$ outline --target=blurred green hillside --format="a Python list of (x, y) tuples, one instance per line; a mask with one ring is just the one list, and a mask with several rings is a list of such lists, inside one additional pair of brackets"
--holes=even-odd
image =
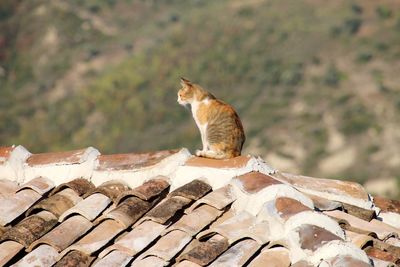
[(258, 154), (279, 169), (317, 176), (352, 179), (362, 182), (374, 178), (400, 178), (400, 2), (392, 0), (327, 1), (321, 0), (234, 0), (230, 1), (192, 0), (147, 1), (131, 0), (61, 0), (44, 1), (1, 0), (0, 5), (0, 144), (22, 144), (33, 152), (74, 149), (92, 145), (104, 153), (153, 150), (185, 146), (193, 150), (200, 146), (200, 137), (189, 111), (178, 105), (176, 99), (180, 75), (200, 84), (237, 109), (248, 135), (244, 153)]

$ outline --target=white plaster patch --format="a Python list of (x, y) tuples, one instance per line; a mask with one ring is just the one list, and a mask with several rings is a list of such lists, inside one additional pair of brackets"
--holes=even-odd
[(26, 162), (24, 165), (24, 180), (30, 180), (40, 176), (45, 177), (50, 179), (57, 185), (67, 182), (77, 178), (84, 178), (88, 179), (91, 177), (94, 167), (94, 165), (100, 152), (96, 148), (90, 147), (86, 149), (84, 154), (80, 160), (80, 163), (76, 164), (66, 163), (68, 162), (62, 163), (58, 162), (53, 164), (49, 164), (33, 166), (29, 166)]

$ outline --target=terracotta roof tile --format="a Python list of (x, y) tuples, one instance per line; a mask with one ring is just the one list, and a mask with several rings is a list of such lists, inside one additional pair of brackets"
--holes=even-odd
[(291, 198), (283, 197), (278, 197), (275, 201), (275, 205), (276, 209), (280, 216), (284, 218), (285, 219), (287, 219), (293, 215), (299, 213), (303, 211), (307, 211), (311, 210), (310, 208), (304, 205), (300, 202)]
[(192, 239), (191, 235), (190, 235), (185, 232), (179, 230), (175, 230), (169, 232), (165, 235), (160, 238), (157, 243), (144, 253), (143, 257), (152, 256), (156, 256), (162, 259), (167, 262), (174, 258)]
[(46, 211), (42, 211), (37, 214), (28, 217), (6, 232), (5, 232), (1, 238), (2, 241), (9, 240), (13, 240), (18, 242), (23, 245), (27, 248), (33, 242), (48, 232), (51, 228), (57, 224), (57, 218), (51, 213)]
[(85, 156), (86, 149), (81, 149), (79, 150), (70, 151), (64, 152), (55, 152), (36, 154), (31, 155), (27, 160), (27, 164), (31, 166), (38, 165), (45, 165), (54, 163), (59, 164), (74, 164), (81, 163), (83, 160), (84, 154)]
[(86, 179), (82, 178), (78, 178), (73, 180), (66, 183), (63, 183), (56, 187), (51, 193), (51, 195), (56, 193), (66, 188), (69, 188), (76, 192), (79, 196), (82, 196), (88, 193), (94, 191), (95, 187), (91, 182)]
[(290, 265), (289, 249), (282, 247), (275, 247), (270, 249), (266, 248), (262, 249), (262, 250), (259, 255), (256, 256), (254, 260), (252, 260), (248, 266), (251, 267), (261, 267), (265, 266), (276, 267), (289, 267)]
[(162, 176), (160, 176), (143, 183), (142, 185), (131, 190), (124, 191), (120, 196), (119, 194), (118, 200), (116, 200), (117, 204), (124, 198), (128, 196), (135, 196), (143, 200), (148, 201), (155, 197), (156, 197), (162, 194), (169, 187), (169, 183), (166, 181), (166, 177)]
[(29, 215), (36, 212), (36, 211), (45, 210), (50, 212), (58, 218), (62, 214), (67, 210), (72, 207), (82, 199), (76, 193), (76, 192), (69, 188), (67, 188), (49, 197), (42, 200), (30, 208), (27, 212), (28, 216)]
[(34, 266), (38, 266), (49, 267), (56, 263), (58, 255), (57, 251), (51, 246), (47, 245), (41, 245), (25, 256), (13, 266), (16, 267)]
[(297, 232), (298, 230), (300, 240), (301, 248), (313, 251), (315, 251), (320, 248), (323, 244), (332, 240), (341, 240), (343, 239), (326, 230), (320, 227), (313, 225), (311, 225), (305, 224), (299, 227), (298, 226)]
[(111, 202), (110, 198), (100, 193), (95, 193), (90, 195), (78, 203), (74, 206), (67, 210), (60, 216), (59, 221), (64, 221), (65, 219), (73, 214), (79, 214), (85, 217), (87, 220), (92, 221), (96, 218), (108, 207)]
[(255, 193), (268, 186), (277, 184), (281, 184), (281, 182), (275, 179), (271, 176), (262, 173), (256, 172), (251, 172), (246, 174), (245, 174), (235, 178), (238, 182), (239, 181), (243, 188), (243, 190), (249, 193)]
[(167, 157), (178, 152), (178, 150), (164, 150), (164, 151), (144, 153), (136, 154), (137, 153), (124, 154), (104, 155), (100, 155), (98, 158), (99, 164), (96, 170), (111, 170), (132, 169), (136, 169), (150, 166), (155, 164)]
[(63, 255), (72, 250), (78, 250), (84, 253), (89, 255), (97, 251), (105, 245), (119, 233), (125, 228), (119, 223), (113, 220), (108, 219), (102, 222), (81, 239), (77, 242), (62, 252), (62, 256)]
[(71, 251), (68, 253), (57, 262), (54, 266), (57, 267), (88, 267), (93, 262), (94, 258), (80, 251)]
[(245, 239), (238, 242), (232, 246), (213, 262), (209, 265), (213, 267), (222, 266), (220, 267), (227, 266), (243, 266), (254, 254), (261, 246), (255, 241), (251, 239)]
[(144, 201), (136, 197), (129, 197), (119, 204), (116, 208), (112, 210), (101, 218), (101, 220), (110, 218), (117, 221), (126, 228), (133, 224), (145, 214), (151, 208), (153, 204), (149, 202)]
[(42, 195), (53, 189), (54, 185), (54, 184), (51, 180), (44, 177), (39, 177), (35, 178), (22, 185), (21, 188), (18, 189), (18, 191), (29, 188), (33, 190)]
[(131, 256), (134, 256), (140, 252), (148, 246), (152, 242), (161, 235), (162, 231), (166, 228), (166, 226), (152, 221), (145, 221), (123, 236), (119, 239), (111, 246), (105, 249), (99, 256), (103, 257), (111, 251), (118, 249), (117, 250), (123, 251), (127, 253)]
[(224, 209), (224, 208), (230, 204), (235, 201), (236, 197), (234, 193), (232, 191), (232, 187), (231, 185), (227, 185), (211, 192), (203, 197), (197, 200), (194, 204), (189, 207), (187, 211), (189, 212), (203, 204), (206, 204), (214, 207), (220, 210)]
[(400, 201), (398, 200), (392, 200), (383, 198), (378, 196), (374, 196), (374, 204), (378, 207), (383, 211), (388, 212), (392, 212), (399, 213), (400, 215)]
[(4, 266), (16, 255), (21, 251), (23, 250), (24, 246), (18, 242), (9, 240), (10, 241), (7, 241), (0, 243), (0, 266)]
[(36, 241), (32, 243), (32, 245), (28, 248), (31, 250), (40, 244), (46, 244), (50, 245), (54, 248), (59, 252), (65, 249), (80, 237), (84, 235), (92, 227), (92, 223), (85, 218), (81, 216), (77, 215), (78, 216), (73, 216), (65, 221), (61, 224), (56, 227), (45, 235)]
[(162, 267), (167, 265), (169, 263), (156, 256), (151, 256), (143, 259), (138, 259), (132, 262), (131, 267), (141, 267), (145, 266), (158, 267)]
[(196, 246), (189, 251), (178, 258), (178, 261), (189, 261), (197, 264), (203, 266), (207, 265), (216, 259), (220, 255), (229, 248), (229, 244), (227, 239), (220, 235), (216, 234), (208, 240), (204, 242), (201, 242)]
[(98, 260), (99, 261), (94, 262), (93, 267), (114, 267), (125, 266), (131, 261), (132, 257), (125, 253), (117, 250), (110, 252), (106, 257), (105, 257)]
[(197, 200), (212, 190), (211, 186), (206, 183), (199, 180), (194, 180), (176, 189), (172, 192), (171, 191), (170, 196), (180, 196), (189, 199), (193, 200)]
[[(382, 209), (375, 208), (364, 189), (358, 184), (347, 182), (292, 175), (275, 171), (259, 158), (251, 157), (240, 157), (229, 160), (214, 160), (192, 157), (185, 149), (150, 153), (99, 156), (99, 152), (92, 148), (72, 152), (50, 153), (32, 155), (22, 147), (16, 147), (6, 155), (18, 158), (17, 165), (13, 165), (5, 159), (6, 164), (0, 165), (0, 178), (7, 177), (11, 180), (0, 180), (0, 266), (36, 260), (40, 265), (69, 266), (164, 266), (196, 267), (206, 265), (215, 266), (302, 266), (326, 266), (369, 266), (366, 250), (376, 264), (397, 262), (400, 257), (400, 229), (397, 225), (396, 202), (375, 198), (376, 205)], [(389, 253), (392, 258), (385, 258)]]

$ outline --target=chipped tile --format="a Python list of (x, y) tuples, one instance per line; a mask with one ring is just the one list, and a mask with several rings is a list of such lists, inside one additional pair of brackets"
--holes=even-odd
[(163, 260), (160, 258), (156, 256), (150, 256), (143, 259), (138, 259), (133, 262), (130, 266), (133, 267), (142, 267), (146, 266), (153, 267), (160, 267), (167, 266), (168, 264), (168, 262)]
[(111, 246), (102, 251), (99, 257), (103, 257), (111, 251), (116, 249), (124, 252), (129, 254), (130, 256), (134, 256), (145, 248), (158, 237), (161, 233), (167, 226), (151, 221), (146, 221), (141, 224), (137, 226), (131, 231), (119, 239)]
[(36, 178), (35, 178), (22, 185), (20, 189), (18, 190), (21, 190), (29, 188), (33, 190), (42, 195), (54, 188), (54, 184), (50, 179), (43, 177), (38, 177)]
[(181, 210), (191, 202), (191, 200), (183, 197), (177, 196), (169, 198), (163, 200), (143, 217), (141, 221), (148, 220), (152, 220), (159, 223), (163, 224), (165, 223), (174, 216), (177, 212)]
[(123, 192), (118, 198), (116, 201), (117, 206), (121, 201), (121, 200), (129, 196), (135, 196), (143, 200), (147, 201), (159, 195), (169, 188), (169, 184), (166, 180), (166, 176), (164, 180), (162, 177), (164, 176), (159, 176), (159, 178), (153, 179), (146, 182), (140, 186), (128, 191)]
[(242, 168), (246, 166), (248, 162), (251, 158), (250, 156), (239, 156), (234, 158), (228, 159), (218, 160), (201, 157), (193, 157), (189, 158), (185, 164), (187, 166), (197, 167), (216, 168), (228, 168), (226, 169), (235, 168)]
[(269, 249), (265, 248), (249, 263), (248, 267), (262, 267), (266, 266), (273, 267), (289, 267), (290, 265), (289, 249), (282, 247), (275, 247)]
[(94, 190), (95, 186), (89, 181), (86, 179), (82, 178), (78, 178), (76, 179), (75, 179), (66, 183), (61, 184), (54, 189), (51, 193), (51, 195), (52, 195), (66, 188), (69, 188), (73, 190), (80, 196), (82, 196), (90, 191)]
[(11, 266), (16, 267), (37, 266), (45, 267), (49, 267), (53, 265), (56, 261), (58, 254), (56, 250), (52, 247), (48, 245), (41, 245), (31, 252), (25, 256), (19, 261), (15, 264)]
[(72, 245), (62, 252), (62, 256), (63, 255), (72, 250), (78, 250), (89, 255), (94, 252), (98, 251), (102, 247), (105, 245), (119, 233), (125, 228), (121, 224), (111, 219), (106, 219), (108, 220), (103, 221), (98, 225), (90, 232), (77, 242)]
[(221, 254), (228, 249), (229, 245), (228, 240), (220, 235), (216, 234), (205, 242), (201, 242), (200, 244), (178, 258), (178, 261), (189, 261), (197, 264), (203, 266), (207, 265), (217, 258)]
[(281, 182), (275, 179), (271, 176), (262, 173), (256, 172), (250, 172), (243, 175), (236, 177), (234, 180), (239, 182), (240, 185), (242, 190), (249, 193), (255, 193), (266, 187), (277, 184), (282, 184)]
[(94, 193), (89, 196), (83, 200), (79, 202), (73, 207), (67, 210), (60, 216), (59, 221), (63, 221), (66, 218), (73, 214), (79, 214), (83, 216), (90, 221), (94, 220), (97, 216), (107, 208), (111, 202), (110, 198), (100, 193)]
[(24, 246), (18, 242), (9, 240), (10, 241), (7, 241), (0, 243), (0, 266), (6, 266), (4, 265), (10, 261), (10, 260), (22, 250), (24, 249)]
[(92, 257), (80, 251), (71, 251), (59, 260), (54, 266), (55, 267), (86, 267), (90, 266), (90, 265), (94, 259), (94, 257)]
[(221, 267), (228, 266), (243, 266), (256, 252), (261, 246), (255, 241), (251, 239), (245, 239), (240, 241), (231, 247), (219, 257), (212, 263), (211, 262), (210, 267), (214, 267), (221, 266)]
[(170, 260), (178, 253), (191, 241), (192, 237), (188, 234), (184, 232), (179, 230), (175, 230), (168, 233), (160, 238), (157, 243), (144, 253), (143, 258), (150, 256), (156, 256), (166, 261)]
[(73, 243), (76, 240), (82, 236), (92, 227), (92, 223), (85, 218), (81, 216), (77, 215), (70, 218), (49, 232), (38, 240), (32, 243), (28, 250), (31, 250), (35, 247), (40, 244), (47, 244), (53, 247), (59, 252), (63, 250)]
[(302, 225), (296, 229), (299, 234), (299, 240), (301, 248), (304, 249), (308, 250), (315, 251), (321, 247), (324, 243), (334, 240), (341, 240), (343, 239), (322, 228), (314, 225), (306, 224)]
[(112, 180), (104, 183), (90, 191), (85, 195), (88, 195), (96, 193), (100, 193), (108, 197), (113, 201), (116, 201), (119, 197), (120, 195), (129, 190), (129, 186), (119, 181)]
[(169, 194), (169, 196), (180, 196), (189, 199), (193, 200), (197, 200), (212, 190), (211, 186), (204, 182), (196, 179), (176, 189)]
[(118, 206), (105, 215), (100, 219), (107, 218), (111, 218), (119, 222), (126, 227), (128, 227), (134, 223), (140, 218), (152, 207), (152, 203), (147, 202), (140, 199), (136, 197), (130, 197), (126, 199)]
[(1, 240), (12, 240), (16, 241), (20, 243), (26, 247), (30, 246), (30, 244), (42, 236), (46, 233), (53, 227), (57, 224), (57, 219), (52, 213), (45, 211), (38, 212), (39, 213), (26, 218), (15, 226), (9, 229), (1, 238)]
[(124, 154), (102, 155), (98, 156), (99, 164), (97, 170), (103, 171), (107, 170), (124, 170), (129, 169), (129, 170), (142, 168), (157, 164), (164, 159), (178, 152), (180, 150), (166, 150), (164, 151), (153, 152), (147, 153), (142, 153), (138, 154), (134, 153)]
[(304, 205), (300, 202), (291, 198), (285, 197), (278, 197), (275, 201), (275, 205), (276, 209), (280, 216), (286, 220), (287, 219), (293, 215), (294, 215), (303, 211), (307, 211), (311, 210), (310, 208)]
[(15, 194), (3, 199), (1, 199), (0, 204), (0, 225), (4, 226), (11, 222), (23, 213), (38, 200), (43, 197), (35, 191), (30, 189), (25, 189), (20, 191)]
[(132, 257), (125, 253), (120, 251), (115, 250), (110, 253), (105, 257), (96, 262), (91, 266), (96, 267), (116, 267), (125, 266), (131, 261)]
[(72, 207), (77, 203), (83, 199), (77, 195), (76, 192), (69, 188), (67, 188), (49, 197), (44, 199), (35, 205), (27, 211), (27, 215), (34, 213), (41, 210), (46, 210), (52, 213), (57, 217), (58, 217), (67, 210)]
[(380, 240), (383, 240), (400, 232), (400, 230), (385, 224), (374, 219), (370, 222), (365, 221), (360, 219), (359, 218), (343, 212), (341, 211), (336, 210), (332, 211), (327, 211), (323, 213), (334, 218), (344, 225), (345, 229), (355, 232), (357, 232), (369, 235), (372, 233), (376, 234)]
[(193, 236), (197, 234), (201, 230), (208, 225), (218, 217), (221, 215), (222, 211), (219, 210), (207, 205), (203, 205), (198, 208), (192, 212), (182, 217), (173, 225), (166, 229), (166, 232), (178, 229), (187, 233)]
[(206, 204), (214, 207), (220, 210), (224, 209), (227, 206), (237, 199), (236, 198), (236, 197), (232, 190), (232, 185), (228, 185), (211, 192), (198, 200), (186, 210), (186, 213), (192, 212), (194, 209), (203, 204)]

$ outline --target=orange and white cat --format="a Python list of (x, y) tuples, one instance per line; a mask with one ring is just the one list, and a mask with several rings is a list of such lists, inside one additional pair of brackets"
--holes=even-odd
[(178, 93), (178, 103), (182, 105), (186, 105), (190, 104), (193, 117), (200, 131), (202, 141), (203, 149), (195, 151), (197, 156), (218, 159), (226, 159), (235, 157), (240, 155), (245, 140), (245, 136), (242, 124), (239, 117), (233, 108), (229, 105), (221, 101), (198, 85), (193, 83), (186, 79), (181, 78), (181, 83), (182, 87)]

